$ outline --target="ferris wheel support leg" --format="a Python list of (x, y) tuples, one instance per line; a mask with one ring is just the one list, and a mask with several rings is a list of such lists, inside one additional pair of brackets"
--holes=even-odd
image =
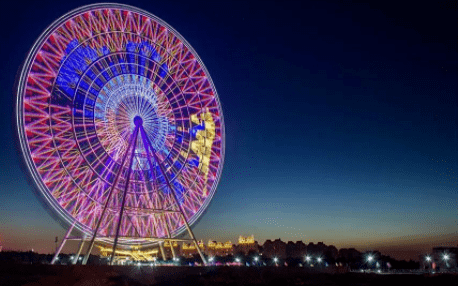
[(58, 258), (58, 256), (60, 253), (68, 237), (70, 236), (71, 232), (72, 231), (75, 224), (74, 222), (69, 228), (66, 233), (61, 242), (51, 262), (52, 266), (55, 263)]
[[(167, 235), (168, 238), (172, 238), (170, 232), (167, 220), (164, 214), (163, 213), (163, 218), (165, 223), (165, 227)], [(175, 252), (173, 248), (173, 244), (172, 241), (169, 241), (171, 247), (171, 251), (173, 259), (177, 258), (176, 257)], [(162, 209), (162, 206), (161, 207)]]
[[(140, 127), (141, 136), (146, 139), (147, 142), (151, 150), (154, 159), (157, 163), (166, 182), (166, 183), (172, 194), (172, 196), (179, 209), (179, 210), (184, 221), (185, 226), (188, 232), (195, 244), (199, 254), (200, 255), (204, 265), (208, 264), (207, 263), (205, 258), (192, 231), (187, 221), (182, 208), (177, 197), (175, 192), (167, 176), (163, 166), (159, 163), (157, 156), (153, 147), (149, 139), (144, 130), (142, 125), (138, 126)], [(148, 150), (148, 147), (144, 149)]]
[(159, 244), (160, 249), (163, 261), (166, 261), (166, 257), (164, 247), (163, 245), (164, 241), (161, 241)]
[(128, 173), (127, 173), (125, 186), (123, 196), (120, 213), (117, 225), (117, 228), (114, 243), (111, 257), (110, 261), (110, 265), (112, 265), (117, 245), (120, 227), (121, 225), (125, 202), (129, 184), (133, 161), (135, 154), (136, 145), (139, 131), (139, 127), (138, 124), (135, 128), (134, 133), (134, 137), (132, 147), (132, 153), (129, 164)]
[(176, 254), (173, 246), (173, 242), (171, 240), (170, 242), (171, 250), (174, 261), (176, 258)]
[[(170, 238), (171, 238), (171, 236), (168, 225), (167, 220), (164, 214), (163, 213), (163, 217), (165, 224), (166, 231), (167, 233), (167, 237)], [(174, 249), (173, 250), (173, 245), (172, 241), (169, 241), (171, 247), (171, 251), (173, 259), (177, 258), (176, 257)]]
[(205, 258), (201, 250), (195, 237), (186, 220), (183, 214), (183, 219), (185, 220), (185, 224), (191, 237), (193, 240), (197, 250), (202, 260), (204, 265), (208, 264), (207, 263)]
[(111, 198), (113, 191), (114, 190), (116, 186), (123, 169), (125, 161), (129, 152), (128, 151), (130, 148), (133, 141), (134, 134), (132, 134), (132, 137), (127, 149), (123, 157), (121, 162), (121, 166), (117, 174), (114, 182), (112, 186), (109, 194), (104, 206), (104, 208), (101, 215), (99, 221), (98, 219), (97, 225), (91, 240), (88, 247), (87, 252), (83, 260), (82, 264), (85, 266), (91, 253), (93, 248), (96, 237), (97, 234), (107, 208)]
[[(140, 133), (143, 143), (145, 149), (148, 150), (149, 143), (150, 143), (145, 132), (144, 131), (143, 126), (140, 126)], [(163, 220), (168, 238), (172, 238), (170, 232), (167, 220), (164, 213), (159, 217)], [(146, 154), (147, 156), (147, 161), (149, 165), (151, 170), (154, 170), (154, 167), (152, 163), (150, 154), (147, 150)], [(176, 257), (175, 251), (171, 245), (171, 250), (173, 258), (175, 259)], [(163, 206), (160, 202), (160, 208), (163, 209)], [(164, 255), (162, 255), (165, 262), (166, 259)]]
[(79, 244), (78, 250), (76, 255), (75, 256), (73, 261), (72, 262), (73, 265), (76, 265), (78, 261), (80, 255), (85, 241), (85, 237), (83, 236)]
[(203, 262), (204, 266), (207, 265), (206, 259), (205, 258), (203, 254), (201, 248), (200, 250), (200, 246), (199, 246), (197, 241), (195, 240), (194, 239), (194, 243)]

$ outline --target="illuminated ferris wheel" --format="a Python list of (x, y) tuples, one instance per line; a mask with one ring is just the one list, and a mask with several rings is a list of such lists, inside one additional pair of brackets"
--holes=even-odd
[(134, 7), (118, 4), (93, 4), (73, 10), (52, 23), (35, 42), (22, 68), (17, 88), (16, 119), (20, 145), (27, 168), (46, 204), (69, 226), (66, 239), (75, 227), (82, 235), (79, 253), (85, 240), (90, 241), (85, 263), (95, 241), (113, 245), (112, 260), (117, 246), (128, 247), (135, 245), (149, 246), (178, 237), (187, 232), (199, 250), (198, 245), (190, 227), (207, 208), (215, 192), (222, 169), (224, 157), (224, 128), (222, 110), (215, 88), (208, 72), (198, 55), (182, 36), (166, 23), (152, 14)]

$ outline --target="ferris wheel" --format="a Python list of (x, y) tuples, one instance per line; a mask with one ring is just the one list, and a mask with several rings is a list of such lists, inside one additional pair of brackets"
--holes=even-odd
[(169, 240), (178, 240), (186, 232), (195, 244), (205, 262), (190, 226), (202, 215), (215, 193), (224, 162), (224, 127), (222, 111), (217, 92), (206, 68), (197, 54), (185, 39), (164, 21), (146, 11), (130, 6), (118, 4), (93, 4), (73, 10), (52, 23), (35, 42), (22, 67), (17, 87), (16, 120), (21, 151), (29, 173), (45, 202), (69, 227), (56, 256), (74, 228), (81, 233), (80, 253), (84, 241), (90, 241), (84, 261), (86, 263), (95, 241), (113, 246), (112, 261), (117, 247), (150, 246)]

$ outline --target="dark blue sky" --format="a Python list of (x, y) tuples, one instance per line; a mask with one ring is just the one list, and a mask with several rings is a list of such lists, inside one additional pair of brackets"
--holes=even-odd
[[(359, 249), (379, 249), (396, 257), (412, 257), (437, 245), (457, 245), (457, 186), (458, 182), (457, 149), (457, 47), (456, 10), (451, 1), (407, 4), (390, 1), (373, 1), (369, 4), (319, 1), (130, 1), (126, 3), (149, 11), (167, 22), (188, 40), (208, 68), (220, 96), (226, 123), (226, 161), (218, 190), (210, 207), (195, 229), (198, 238), (235, 241), (239, 234), (253, 235), (262, 243), (267, 239), (321, 241), (341, 247), (353, 246)], [(52, 219), (38, 202), (20, 169), (13, 141), (13, 87), (16, 73), (28, 50), (41, 32), (59, 16), (90, 1), (13, 1), (6, 15), (2, 16), (0, 81), (3, 149), (0, 156), (0, 243), (9, 248), (35, 248), (45, 252), (52, 250), (55, 236), (63, 237), (65, 230)]]

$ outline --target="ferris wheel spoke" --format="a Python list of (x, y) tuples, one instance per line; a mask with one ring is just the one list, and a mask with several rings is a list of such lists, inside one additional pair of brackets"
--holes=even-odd
[(121, 173), (123, 169), (124, 163), (127, 157), (130, 146), (133, 145), (134, 138), (136, 139), (132, 133), (132, 139), (131, 139), (128, 147), (123, 157), (123, 159), (120, 168), (113, 184), (111, 188), (111, 190), (105, 203), (105, 205), (100, 218), (99, 219), (96, 228), (95, 228), (93, 236), (89, 245), (87, 253), (83, 261), (83, 264), (86, 264), (92, 249), (99, 227), (109, 203), (110, 203), (110, 199), (116, 186), (119, 179)]
[[(134, 136), (131, 142), (132, 142), (132, 151), (128, 169), (128, 174), (127, 172), (126, 179), (125, 188), (123, 193), (123, 197), (121, 205), (121, 211), (120, 209), (119, 219), (117, 224), (117, 228), (114, 242), (112, 254), (110, 261), (110, 264), (112, 264), (118, 240), (120, 227), (121, 227), (121, 222), (124, 210), (124, 208), (127, 192), (128, 190), (130, 177), (132, 169), (132, 166), (135, 155), (136, 144), (140, 127), (140, 125), (136, 122), (136, 126), (132, 136)], [(129, 149), (126, 150), (129, 151)]]

